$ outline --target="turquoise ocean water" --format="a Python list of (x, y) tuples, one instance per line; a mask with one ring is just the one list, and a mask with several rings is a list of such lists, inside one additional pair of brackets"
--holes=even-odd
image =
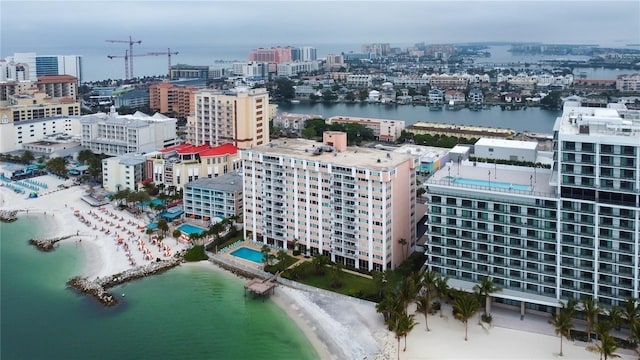
[(25, 218), (10, 224), (0, 224), (0, 349), (0, 358), (4, 360), (23, 359), (319, 359), (310, 343), (282, 310), (269, 300), (264, 301), (244, 296), (243, 281), (229, 274), (194, 266), (180, 267), (163, 274), (132, 282), (113, 289), (113, 293), (126, 293), (119, 305), (113, 308), (105, 308), (92, 298), (78, 294), (66, 288), (65, 282), (82, 268), (82, 251), (71, 242), (63, 244), (50, 253), (42, 253), (26, 243), (29, 238), (43, 235), (42, 229), (37, 229), (38, 218)]

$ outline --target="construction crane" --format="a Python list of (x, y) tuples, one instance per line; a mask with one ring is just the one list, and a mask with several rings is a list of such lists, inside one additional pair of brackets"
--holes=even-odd
[[(141, 40), (134, 41), (131, 36), (129, 36), (129, 40), (105, 40), (106, 42), (119, 43), (127, 43), (129, 44), (129, 48), (128, 55), (129, 64), (128, 68), (132, 79), (134, 77), (133, 72), (133, 45), (136, 44), (141, 44)], [(127, 75), (127, 79), (129, 78)]]
[[(128, 50), (125, 50), (125, 54), (124, 56), (118, 55), (108, 55), (106, 56), (110, 59), (119, 58), (124, 58), (125, 72), (125, 80), (129, 80), (130, 78), (130, 70), (129, 66), (130, 64), (130, 60), (132, 56), (128, 54)], [(148, 56), (144, 54), (142, 55), (133, 55), (133, 56), (137, 57), (144, 56)], [(133, 77), (133, 74), (131, 70), (131, 77)]]
[[(125, 50), (125, 56), (119, 55), (107, 55), (108, 59), (120, 58), (124, 58), (125, 62), (125, 80), (128, 80), (133, 77), (133, 73), (129, 66), (130, 62), (132, 56), (129, 55), (128, 50)], [(138, 54), (133, 56), (138, 57), (149, 56), (153, 56), (168, 55), (168, 64), (169, 76), (170, 78), (171, 60), (171, 55), (177, 55), (179, 52), (171, 52), (171, 48), (168, 48), (167, 51), (161, 52), (151, 52), (144, 54)]]
[(171, 50), (169, 47), (166, 52), (152, 52), (148, 53), (148, 55), (155, 56), (163, 55), (167, 55), (168, 57), (168, 76), (169, 80), (171, 76), (171, 71), (170, 73), (171, 67), (171, 54), (176, 55), (179, 53), (177, 52), (171, 52)]

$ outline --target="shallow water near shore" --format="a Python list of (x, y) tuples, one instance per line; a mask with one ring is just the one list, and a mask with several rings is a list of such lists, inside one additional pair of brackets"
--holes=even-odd
[(120, 304), (113, 308), (105, 308), (94, 299), (66, 288), (65, 282), (83, 268), (82, 251), (72, 240), (65, 242), (49, 253), (40, 252), (26, 242), (31, 237), (44, 235), (37, 218), (23, 218), (13, 223), (0, 225), (0, 262), (1, 290), (0, 294), (1, 348), (0, 359), (143, 359), (147, 358), (170, 359), (319, 359), (309, 342), (282, 310), (269, 300), (264, 301), (244, 296), (243, 281), (230, 274), (196, 266), (182, 266), (162, 274), (135, 281), (112, 289), (119, 296)]

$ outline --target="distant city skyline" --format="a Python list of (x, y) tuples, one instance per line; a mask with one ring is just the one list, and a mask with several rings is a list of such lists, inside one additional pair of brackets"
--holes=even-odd
[[(193, 1), (27, 1), (1, 0), (0, 5), (0, 58), (5, 58), (17, 52), (35, 52), (39, 55), (82, 55), (87, 81), (95, 80), (99, 71), (109, 78), (121, 78), (124, 74), (122, 59), (107, 60), (106, 55), (125, 55), (126, 43), (107, 43), (107, 39), (126, 40), (131, 36), (143, 43), (134, 45), (134, 54), (171, 50), (180, 52), (171, 62), (210, 66), (215, 59), (247, 60), (251, 48), (281, 46), (310, 46), (318, 48), (318, 58), (342, 51), (359, 51), (363, 43), (388, 43), (393, 47), (406, 47), (418, 43), (523, 42), (539, 42), (551, 44), (592, 44), (609, 47), (619, 47), (640, 43), (640, 1), (402, 1), (398, 2), (382, 1)], [(166, 60), (158, 57), (136, 57), (135, 76), (165, 74)]]

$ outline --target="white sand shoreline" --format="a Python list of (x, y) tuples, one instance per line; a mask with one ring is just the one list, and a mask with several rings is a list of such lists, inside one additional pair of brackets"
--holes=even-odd
[[(374, 305), (347, 300), (340, 295), (329, 295), (321, 291), (307, 292), (279, 286), (273, 299), (293, 320), (315, 348), (321, 359), (396, 359), (396, 342), (394, 337), (385, 327), (381, 315), (376, 313)], [(28, 199), (4, 187), (0, 187), (0, 209), (13, 210), (30, 210), (27, 216), (46, 213), (45, 222), (48, 237), (79, 233), (78, 245), (82, 247), (84, 265), (81, 275), (90, 278), (115, 274), (132, 267), (126, 255), (122, 245), (118, 245), (114, 232), (125, 233), (115, 228), (116, 223), (130, 229), (129, 221), (139, 225), (143, 222), (124, 212), (116, 211), (107, 205), (108, 211), (116, 213), (116, 217), (108, 218), (108, 213), (98, 213), (98, 218), (90, 214), (99, 211), (81, 200), (85, 190), (81, 187), (73, 187), (63, 190), (56, 190), (61, 181), (51, 176), (44, 176), (37, 179), (49, 183), (49, 194), (33, 199)], [(485, 331), (472, 320), (469, 325), (469, 341), (465, 342), (463, 338), (463, 325), (458, 321), (449, 317), (442, 319), (437, 316), (430, 316), (429, 325), (432, 331), (427, 333), (424, 329), (424, 318), (417, 314), (416, 319), (419, 323), (407, 338), (407, 352), (400, 351), (400, 359), (558, 359), (559, 341), (557, 337), (501, 327), (498, 320), (491, 330)], [(565, 340), (564, 355), (561, 360), (598, 359), (598, 354), (588, 353), (582, 344), (574, 344)], [(134, 235), (124, 235), (133, 255), (135, 262), (139, 265), (150, 262), (136, 246), (138, 237), (147, 241), (147, 236), (138, 230)], [(183, 249), (187, 246), (168, 238), (165, 243), (170, 244), (174, 251)], [(73, 214), (76, 210), (92, 223), (91, 227), (83, 223)], [(194, 266), (204, 266), (215, 271), (227, 271), (207, 262)], [(113, 231), (108, 236), (99, 229), (106, 226)], [(623, 352), (622, 360), (630, 360), (636, 358)], [(162, 252), (154, 248), (153, 253), (155, 257), (163, 256)], [(99, 218), (113, 222), (113, 226), (104, 224)], [(527, 320), (517, 327), (526, 330)], [(23, 217), (27, 214), (20, 212), (17, 217)], [(73, 237), (65, 242), (78, 241)]]

